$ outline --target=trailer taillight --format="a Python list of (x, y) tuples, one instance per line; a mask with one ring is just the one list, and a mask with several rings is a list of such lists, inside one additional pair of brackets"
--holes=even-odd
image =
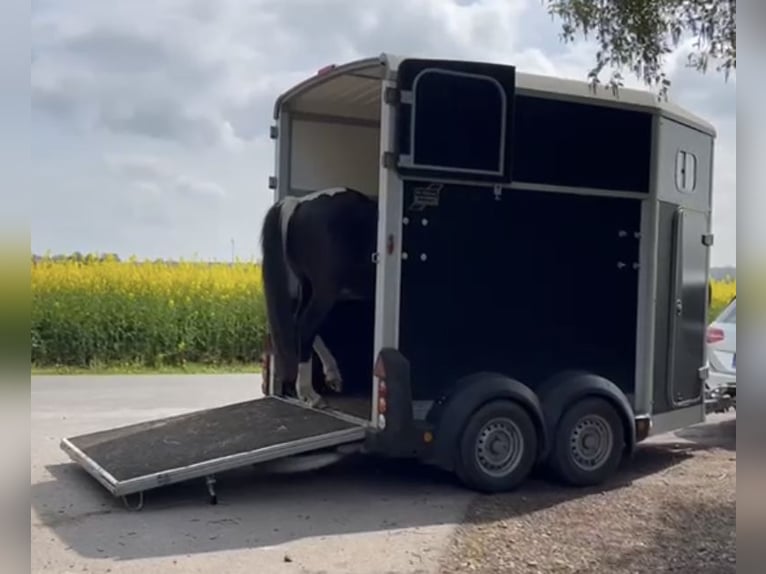
[(374, 368), (374, 376), (383, 382), (387, 378), (386, 373), (385, 364), (380, 354), (377, 358)]
[(384, 361), (381, 356), (378, 356), (374, 369), (374, 375), (378, 380), (377, 384), (378, 394), (377, 403), (378, 421), (378, 425), (381, 429), (385, 428), (386, 422), (388, 391), (386, 380), (386, 373)]
[(385, 381), (380, 380), (378, 384), (378, 413), (382, 414), (386, 414), (387, 410), (387, 386)]
[(723, 330), (719, 328), (715, 327), (710, 327), (707, 331), (707, 335), (706, 339), (708, 344), (716, 343), (724, 340), (725, 336)]

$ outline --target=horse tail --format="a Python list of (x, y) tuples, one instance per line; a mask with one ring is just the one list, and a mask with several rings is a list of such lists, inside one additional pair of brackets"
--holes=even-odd
[(281, 374), (283, 380), (293, 381), (297, 376), (297, 339), (293, 322), (290, 280), (286, 248), (287, 222), (292, 210), (288, 208), (286, 214), (283, 210), (283, 203), (278, 203), (269, 208), (265, 217), (261, 234), (263, 287), (265, 296), (268, 323), (270, 328), (276, 362), (279, 367), (276, 372)]

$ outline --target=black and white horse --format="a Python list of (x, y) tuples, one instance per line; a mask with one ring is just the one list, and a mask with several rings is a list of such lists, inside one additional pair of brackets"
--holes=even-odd
[(323, 404), (312, 385), (311, 350), (316, 351), (321, 360), (327, 385), (338, 393), (341, 389), (342, 377), (335, 359), (318, 334), (321, 324), (338, 300), (342, 298), (367, 299), (373, 297), (375, 285), (375, 266), (372, 256), (376, 249), (377, 233), (377, 202), (360, 192), (349, 188), (332, 188), (318, 191), (302, 197), (286, 197), (271, 207), (265, 216), (261, 239), (263, 258), (262, 267), (267, 313), (276, 364), (275, 375), (283, 386), (295, 380), (297, 397), (315, 407)]

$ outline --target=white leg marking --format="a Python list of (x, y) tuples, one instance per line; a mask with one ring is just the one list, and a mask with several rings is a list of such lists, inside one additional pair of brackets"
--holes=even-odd
[(313, 389), (312, 380), (312, 361), (311, 360), (299, 364), (298, 374), (296, 386), (297, 395), (299, 400), (309, 403), (312, 406), (319, 406), (323, 398)]
[(330, 388), (336, 392), (341, 392), (342, 388), (342, 379), (337, 362), (329, 349), (324, 342), (321, 337), (317, 336), (314, 343), (314, 348), (318, 355), (323, 365), (323, 370), (327, 384)]

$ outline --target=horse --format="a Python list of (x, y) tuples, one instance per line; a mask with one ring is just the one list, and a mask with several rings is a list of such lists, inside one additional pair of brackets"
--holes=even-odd
[(335, 393), (342, 390), (342, 376), (335, 359), (318, 333), (322, 323), (339, 299), (370, 299), (375, 293), (375, 266), (373, 255), (376, 250), (378, 209), (376, 201), (357, 190), (345, 186), (319, 190), (301, 197), (287, 196), (271, 206), (264, 217), (261, 236), (263, 279), (268, 321), (272, 339), (275, 362), (275, 374), (281, 384), (295, 382), (297, 398), (313, 407), (323, 407), (327, 405), (313, 387), (311, 363), (312, 349), (316, 351), (322, 363), (326, 383)]

